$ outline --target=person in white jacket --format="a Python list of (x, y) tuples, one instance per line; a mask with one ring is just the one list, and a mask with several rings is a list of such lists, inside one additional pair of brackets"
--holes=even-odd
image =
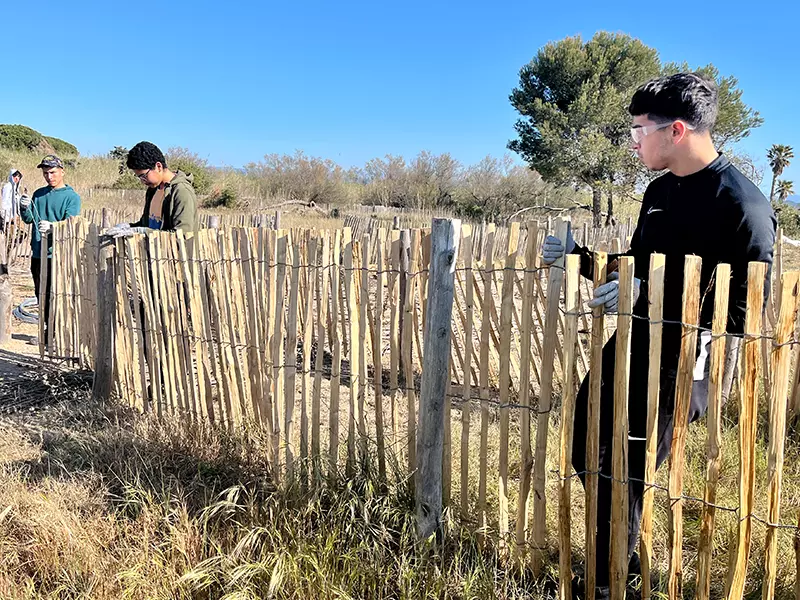
[(12, 168), (9, 173), (8, 179), (4, 184), (2, 188), (2, 201), (0, 204), (0, 216), (3, 224), (7, 221), (14, 218), (17, 213), (19, 207), (20, 189), (20, 182), (22, 178), (22, 174), (19, 170)]

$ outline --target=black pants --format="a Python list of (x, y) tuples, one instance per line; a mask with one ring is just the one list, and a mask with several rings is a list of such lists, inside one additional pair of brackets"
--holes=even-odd
[[(35, 295), (39, 304), (39, 312), (40, 318), (44, 318), (44, 330), (45, 338), (42, 343), (47, 343), (47, 324), (49, 319), (50, 307), (50, 295), (49, 290), (43, 301), (40, 295), (40, 285), (41, 259), (36, 257), (31, 257), (31, 273), (33, 278)], [(48, 261), (47, 283), (48, 287), (52, 285), (52, 262)]]
[[(631, 347), (631, 362), (629, 392), (629, 438), (628, 442), (629, 494), (628, 527), (628, 557), (632, 555), (636, 547), (642, 517), (645, 469), (649, 339), (647, 322), (634, 319)], [(599, 447), (598, 522), (596, 540), (596, 569), (598, 586), (609, 586), (609, 573), (613, 423), (615, 353), (616, 337), (615, 333), (602, 350), (602, 370)], [(677, 357), (674, 352), (662, 356), (662, 370), (660, 380), (660, 395), (657, 434), (657, 467), (669, 457), (673, 433), (673, 417), (677, 368)], [(575, 424), (572, 463), (585, 487), (587, 414), (590, 377), (588, 373), (580, 387), (576, 401)], [(689, 412), (689, 423), (700, 418), (707, 410), (709, 361), (706, 354), (710, 340), (698, 338), (698, 362), (704, 358), (704, 363), (695, 374), (703, 378), (694, 380)]]

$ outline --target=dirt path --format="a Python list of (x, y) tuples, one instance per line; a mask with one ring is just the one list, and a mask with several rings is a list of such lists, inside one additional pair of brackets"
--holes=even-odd
[[(12, 317), (12, 338), (10, 342), (0, 346), (0, 380), (15, 377), (40, 365), (38, 345), (30, 345), (30, 341), (38, 339), (38, 325), (24, 323)], [(33, 281), (30, 273), (28, 261), (20, 259), (11, 268), (11, 272), (13, 307), (15, 308), (25, 299), (34, 297)]]

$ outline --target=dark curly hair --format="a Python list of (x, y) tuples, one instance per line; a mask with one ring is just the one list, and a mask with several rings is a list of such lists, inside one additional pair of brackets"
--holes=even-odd
[(150, 142), (143, 141), (136, 144), (127, 154), (126, 164), (129, 169), (136, 170), (143, 170), (155, 168), (156, 163), (160, 163), (165, 168), (167, 168), (166, 160), (161, 150), (155, 145)]
[(652, 80), (642, 86), (634, 93), (628, 110), (632, 116), (646, 115), (655, 122), (665, 122), (679, 119), (691, 125), (699, 132), (710, 131), (716, 122), (718, 111), (718, 89), (715, 82), (697, 73), (681, 73)]

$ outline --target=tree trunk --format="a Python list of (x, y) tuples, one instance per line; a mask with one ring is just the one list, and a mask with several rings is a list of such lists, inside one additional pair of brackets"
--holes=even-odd
[(592, 193), (593, 201), (592, 205), (593, 219), (593, 227), (598, 230), (601, 226), (601, 191), (599, 187), (592, 187)]
[(613, 192), (611, 188), (609, 188), (608, 193), (608, 213), (606, 219), (606, 226), (612, 225), (614, 221), (613, 200)]
[(773, 175), (770, 194), (769, 199), (771, 204), (775, 203), (774, 202), (774, 195), (777, 178), (777, 173), (773, 171)]

